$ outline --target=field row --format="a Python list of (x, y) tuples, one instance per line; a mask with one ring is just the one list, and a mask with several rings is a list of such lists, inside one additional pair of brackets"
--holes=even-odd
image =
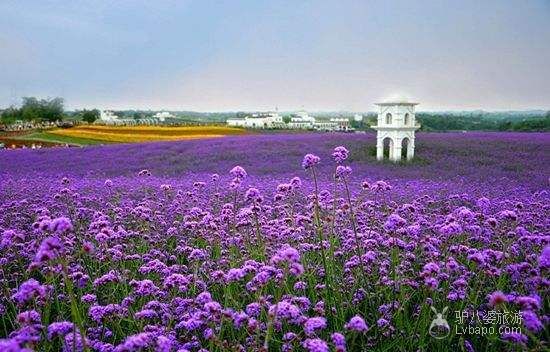
[(193, 139), (214, 138), (229, 135), (237, 135), (246, 133), (243, 129), (233, 128), (222, 126), (198, 126), (176, 127), (142, 126), (81, 126), (67, 129), (58, 129), (39, 132), (33, 132), (14, 136), (10, 136), (4, 141), (5, 145), (9, 147), (13, 145), (18, 146), (25, 145), (29, 146), (33, 144), (44, 144), (44, 146), (50, 146), (54, 144), (87, 145), (106, 143), (130, 143), (160, 141), (168, 141)]

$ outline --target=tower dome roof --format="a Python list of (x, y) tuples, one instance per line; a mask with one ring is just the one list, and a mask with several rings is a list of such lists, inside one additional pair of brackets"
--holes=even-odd
[(395, 100), (397, 101), (387, 101), (376, 103), (374, 104), (380, 106), (399, 105), (417, 105), (420, 103), (407, 101), (403, 100), (399, 101)]
[(383, 106), (394, 105), (418, 105), (419, 103), (411, 101), (409, 98), (404, 95), (400, 95), (398, 94), (386, 98), (381, 101), (383, 102), (375, 103), (375, 105)]

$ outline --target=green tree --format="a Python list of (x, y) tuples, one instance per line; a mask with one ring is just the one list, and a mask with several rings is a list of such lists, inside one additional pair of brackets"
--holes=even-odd
[(95, 122), (100, 116), (100, 112), (98, 109), (88, 110), (84, 109), (81, 113), (81, 117), (83, 121), (90, 123), (90, 124)]
[(125, 118), (125, 112), (123, 111), (113, 111), (113, 114), (119, 118)]
[(0, 116), (0, 122), (7, 125), (15, 123), (17, 120), (21, 120), (22, 118), (21, 114), (21, 110), (13, 106), (12, 106), (2, 112)]
[(58, 97), (48, 100), (41, 100), (42, 115), (41, 118), (47, 121), (54, 122), (63, 120), (64, 114), (64, 102), (63, 98)]
[(507, 131), (511, 130), (512, 126), (512, 122), (510, 121), (504, 121), (499, 124), (498, 129), (500, 131)]
[(39, 100), (34, 97), (24, 97), (22, 105), (20, 109), (21, 111), (21, 118), (26, 121), (46, 121), (53, 122), (62, 120), (64, 115), (64, 102), (62, 98), (44, 99)]
[(291, 120), (291, 117), (287, 115), (282, 117), (284, 118), (283, 119), (284, 123), (288, 124)]
[(23, 102), (20, 110), (22, 119), (26, 121), (40, 121), (40, 103), (37, 98), (33, 97), (22, 97)]

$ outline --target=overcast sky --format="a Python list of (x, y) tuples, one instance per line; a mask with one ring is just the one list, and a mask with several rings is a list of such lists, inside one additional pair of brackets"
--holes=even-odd
[(515, 109), (550, 108), (550, 0), (496, 0), (324, 1), (263, 1), (259, 0), (241, 1), (150, 1), (51, 1), (1, 0), (0, 5), (0, 108), (18, 102), (21, 96), (65, 97), (68, 109), (86, 107), (197, 110), (201, 111), (293, 109), (367, 111), (376, 108), (371, 104), (391, 96), (405, 96), (421, 103), (419, 110), (464, 109)]

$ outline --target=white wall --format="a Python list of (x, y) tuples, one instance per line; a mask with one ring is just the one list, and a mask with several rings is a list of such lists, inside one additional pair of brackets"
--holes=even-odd
[(380, 106), (378, 117), (378, 126), (388, 126), (386, 123), (386, 116), (389, 112), (392, 116), (392, 126), (405, 126), (405, 114), (409, 114), (409, 126), (415, 126), (415, 110), (413, 105), (393, 105), (391, 106)]

